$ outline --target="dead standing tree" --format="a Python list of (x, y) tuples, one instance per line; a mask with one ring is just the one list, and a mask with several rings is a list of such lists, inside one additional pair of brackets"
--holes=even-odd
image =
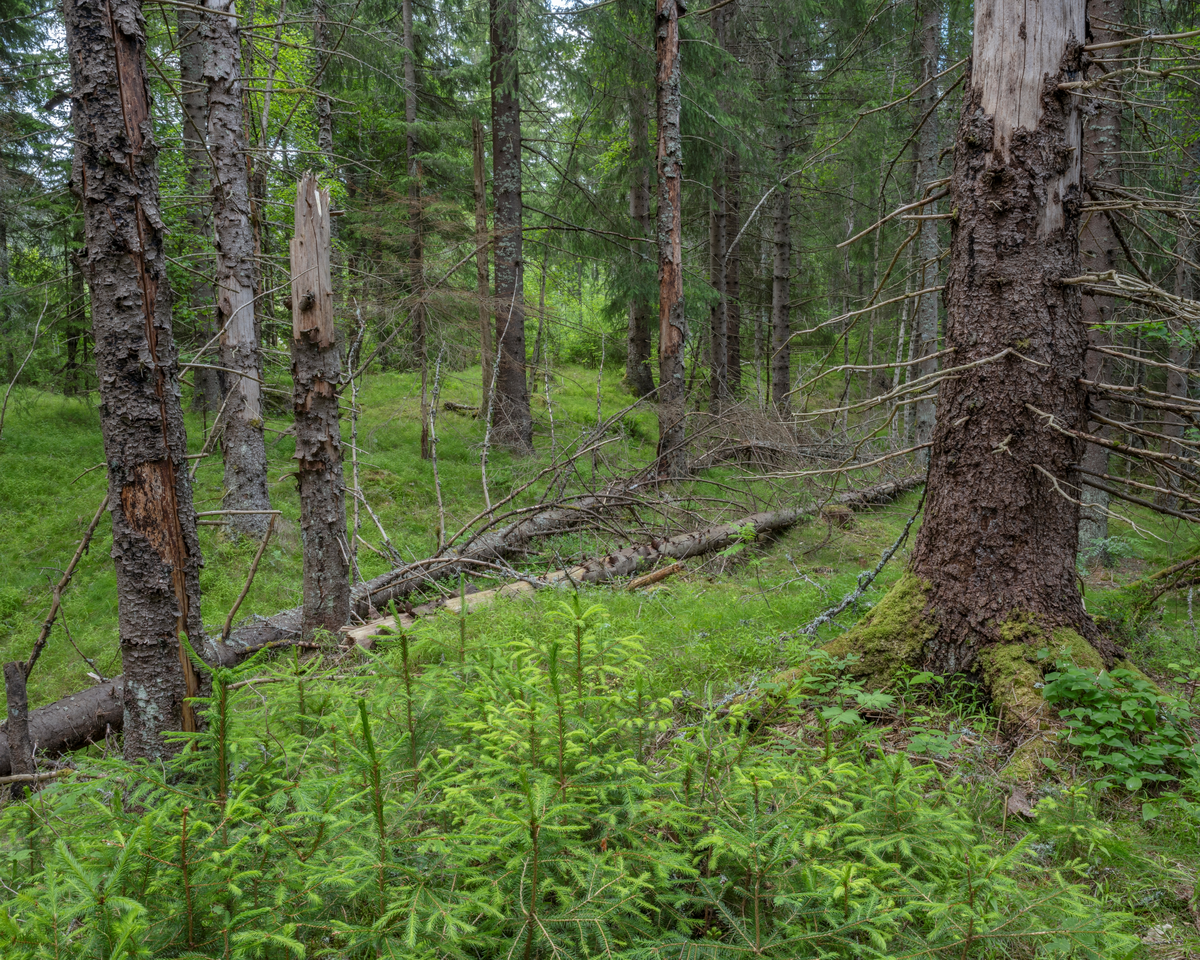
[(223, 504), (232, 530), (259, 538), (265, 535), (270, 513), (262, 405), (263, 364), (255, 320), (255, 248), (246, 157), (247, 145), (243, 120), (241, 55), (233, 0), (206, 0), (204, 74), (208, 87), (208, 150), (212, 160), (213, 214), (217, 251), (216, 277), (218, 289), (216, 317), (221, 336), (221, 364), (230, 376), (222, 441), (225, 493)]
[[(862, 672), (894, 670), (905, 659), (941, 673), (977, 672), (1010, 724), (1028, 721), (1042, 711), (1037, 650), (1043, 645), (1085, 664), (1112, 663), (1118, 652), (1087, 617), (1076, 583), (1077, 501), (1065, 492), (1077, 483), (1087, 417), (1083, 379), (1087, 339), (1078, 292), (1067, 281), (1078, 274), (1081, 195), (1081, 117), (1077, 95), (1059, 87), (1082, 71), (1085, 0), (1027, 6), (1020, 0), (977, 0), (972, 74), (968, 78), (951, 181), (952, 239), (948, 284), (946, 342), (956, 376), (941, 379), (924, 515), (908, 579), (902, 580), (858, 629), (834, 642), (862, 654)], [(886, 622), (893, 627), (872, 634), (871, 625)]]
[(681, 111), (679, 21), (684, 6), (678, 0), (657, 0), (655, 33), (657, 70), (656, 89), (658, 135), (657, 157), (659, 186), (657, 236), (659, 263), (659, 392), (658, 403), (659, 435), (655, 473), (664, 478), (681, 478), (687, 474), (687, 453), (685, 445), (686, 396), (684, 374), (684, 347), (687, 327), (684, 308), (682, 253), (682, 173), (683, 159), (680, 115)]
[(291, 248), (293, 398), (303, 549), (303, 587), (302, 632), (307, 637), (318, 627), (334, 631), (348, 621), (350, 608), (349, 547), (346, 541), (346, 521), (337, 388), (341, 372), (336, 336), (330, 264), (330, 205), (328, 189), (319, 188), (315, 175), (306, 172), (298, 187), (295, 208), (295, 233)]
[(89, 284), (111, 512), (121, 651), (125, 677), (124, 752), (127, 759), (160, 757), (178, 748), (165, 739), (166, 732), (196, 729), (196, 716), (185, 698), (199, 694), (198, 679), (181, 642), (185, 636), (199, 649), (203, 636), (198, 575), (201, 561), (189, 475), (159, 207), (159, 185), (146, 79), (144, 21), (134, 0), (66, 0), (65, 21), (73, 91), (75, 154), (73, 175), (83, 201), (87, 247), (86, 270)]

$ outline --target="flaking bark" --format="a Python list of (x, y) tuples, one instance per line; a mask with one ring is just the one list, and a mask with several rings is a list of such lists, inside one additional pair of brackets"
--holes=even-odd
[(297, 471), (301, 508), (301, 533), (303, 548), (303, 581), (302, 634), (309, 637), (317, 627), (335, 630), (347, 621), (350, 607), (349, 548), (347, 541), (337, 384), (341, 373), (336, 334), (330, 266), (330, 202), (328, 189), (321, 189), (310, 172), (299, 183), (295, 208), (295, 236), (291, 245), (293, 324), (291, 344)]
[[(945, 674), (978, 669), (981, 650), (1003, 642), (1006, 623), (1036, 623), (1029, 639), (1065, 627), (1094, 642), (1110, 660), (1116, 650), (1101, 640), (1085, 612), (1076, 583), (1077, 504), (1065, 495), (1075, 486), (1083, 443), (1054, 429), (1082, 430), (1086, 423), (1085, 393), (1081, 385), (1087, 341), (1077, 288), (1060, 282), (1079, 273), (1080, 117), (1077, 99), (1056, 86), (1080, 73), (1084, 29), (1084, 0), (1026, 6), (1021, 0), (978, 0), (975, 10), (974, 67), (967, 84), (952, 175), (952, 247), (947, 289), (946, 343), (956, 367), (1011, 349), (1022, 354), (970, 369), (940, 385), (924, 519), (911, 568), (928, 586), (929, 613), (938, 628), (924, 650), (929, 667)], [(1055, 417), (1054, 426), (1030, 406)]]
[[(210, 205), (203, 198), (210, 194), (209, 159), (205, 142), (207, 130), (207, 89), (203, 74), (204, 44), (201, 34), (201, 16), (193, 6), (176, 8), (176, 18), (180, 67), (180, 91), (183, 111), (182, 144), (185, 161), (185, 181), (188, 198), (186, 218), (194, 243), (202, 243), (211, 236)], [(213, 287), (207, 278), (191, 276), (189, 280), (189, 305), (197, 317), (197, 328), (203, 343), (207, 343), (216, 332), (213, 320)], [(209, 365), (193, 369), (194, 390), (192, 409), (214, 412), (220, 407), (223, 396), (221, 373)]]
[(165, 740), (166, 732), (196, 729), (195, 711), (184, 699), (200, 692), (198, 679), (180, 640), (186, 635), (197, 648), (203, 640), (199, 583), (200, 553), (186, 459), (186, 446), (164, 253), (158, 177), (146, 79), (144, 25), (138, 4), (129, 0), (66, 0), (65, 24), (72, 79), (75, 156), (73, 175), (83, 201), (94, 342), (101, 401), (101, 421), (108, 473), (121, 650), (128, 695), (124, 701), (124, 754), (129, 759), (163, 756), (179, 748)]
[(687, 328), (684, 307), (682, 260), (682, 191), (683, 157), (680, 115), (681, 111), (679, 17), (685, 7), (677, 0), (657, 0), (655, 30), (657, 71), (656, 75), (658, 193), (657, 240), (659, 263), (659, 385), (658, 404), (659, 436), (655, 471), (660, 477), (679, 478), (687, 474), (687, 453), (685, 443), (686, 392), (684, 376), (684, 348)]
[(258, 538), (265, 536), (270, 508), (262, 404), (263, 365), (255, 320), (255, 240), (252, 219), (247, 162), (247, 143), (243, 120), (241, 57), (233, 0), (205, 0), (207, 13), (204, 18), (205, 54), (204, 74), (208, 89), (208, 152), (212, 159), (213, 219), (217, 252), (216, 272), (217, 288), (216, 321), (221, 332), (221, 366), (234, 372), (228, 376), (222, 447), (224, 459), (225, 510), (263, 512), (229, 514), (229, 529)]

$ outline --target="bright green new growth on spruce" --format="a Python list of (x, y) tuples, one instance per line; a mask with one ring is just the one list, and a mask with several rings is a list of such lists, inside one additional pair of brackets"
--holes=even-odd
[(558, 615), (531, 618), (529, 601), (492, 613), (461, 659), (459, 619), (429, 622), (357, 666), (309, 664), (303, 682), (291, 656), (214, 674), (208, 728), (167, 768), (89, 760), (78, 779), (49, 786), (32, 801), (0, 810), (0, 853), (9, 867), (0, 905), (0, 952), (5, 957), (420, 958), (883, 957), (1111, 957), (1126, 950), (1125, 917), (1104, 912), (1088, 893), (1036, 858), (1030, 843), (989, 841), (969, 811), (972, 786), (943, 778), (935, 765), (878, 752), (870, 732), (854, 725), (820, 747), (746, 726), (707, 696), (656, 687), (643, 643), (615, 628), (601, 605), (549, 597), (538, 601)]

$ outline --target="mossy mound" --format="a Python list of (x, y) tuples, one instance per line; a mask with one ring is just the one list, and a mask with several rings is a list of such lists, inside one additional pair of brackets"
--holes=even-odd
[(910, 572), (905, 572), (892, 588), (860, 622), (844, 634), (829, 643), (824, 650), (834, 658), (858, 657), (845, 668), (849, 675), (867, 679), (867, 686), (875, 688), (886, 686), (901, 665), (919, 666), (927, 643), (935, 637), (939, 625), (927, 607), (928, 584)]
[(1098, 652), (1076, 631), (1065, 628), (1049, 630), (1030, 614), (1015, 614), (999, 626), (999, 632), (1004, 642), (984, 648), (979, 655), (982, 678), (1003, 726), (1014, 732), (1022, 730), (1040, 731), (1054, 724), (1041, 691), (1045, 672), (1064, 659), (1078, 666), (1101, 671), (1105, 667)]

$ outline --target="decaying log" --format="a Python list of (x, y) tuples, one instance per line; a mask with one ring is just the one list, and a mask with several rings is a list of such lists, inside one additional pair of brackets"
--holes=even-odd
[[(661, 540), (653, 540), (589, 560), (568, 570), (555, 571), (539, 579), (541, 585), (547, 586), (566, 581), (573, 583), (596, 583), (619, 577), (629, 576), (661, 559), (683, 560), (723, 549), (744, 536), (761, 536), (782, 531), (830, 506), (816, 503), (804, 506), (750, 515), (729, 523), (716, 525)], [(834, 498), (834, 504), (849, 512), (851, 505), (865, 506), (890, 499), (919, 485), (923, 479), (919, 476), (882, 484), (865, 490), (849, 492)], [(468, 610), (486, 604), (497, 598), (532, 593), (535, 588), (534, 582), (522, 581), (493, 590), (472, 594), (466, 599)], [(380, 632), (380, 628), (396, 628), (394, 617), (385, 617), (346, 632), (348, 637), (361, 644)], [(440, 607), (455, 611), (459, 609), (459, 598), (451, 598), (443, 604), (433, 604), (413, 610), (407, 621), (402, 617), (400, 627), (412, 623), (412, 617)]]
[[(473, 565), (468, 561), (501, 559), (520, 551), (534, 539), (575, 528), (609, 504), (625, 500), (622, 492), (586, 498), (572, 507), (555, 507), (475, 538), (459, 550), (436, 559), (436, 563), (412, 564), (355, 587), (351, 607), (361, 619), (373, 618), (394, 599), (402, 599), (433, 580), (454, 577)], [(584, 563), (569, 571), (576, 582), (596, 583), (609, 578), (629, 575), (661, 558), (679, 560), (722, 549), (742, 536), (747, 525), (752, 525), (756, 536), (784, 529), (820, 510), (821, 503), (801, 507), (751, 515), (740, 520), (649, 543), (639, 544)], [(30, 736), (40, 754), (53, 756), (103, 740), (108, 729), (120, 730), (123, 716), (122, 678), (118, 677), (29, 713)], [(231, 665), (269, 644), (293, 642), (301, 636), (301, 612), (298, 608), (243, 623), (222, 646), (210, 644), (205, 653), (210, 662)], [(911, 477), (836, 496), (832, 502), (852, 506), (866, 506), (887, 501), (918, 486), (924, 478)], [(529, 581), (467, 595), (468, 610), (488, 601), (488, 595), (514, 595), (534, 590)], [(10, 764), (6, 736), (0, 736), (0, 777), (10, 774)], [(565, 571), (558, 571), (540, 580), (551, 583), (556, 578), (567, 579)], [(445, 602), (445, 609), (458, 610), (458, 597)], [(401, 627), (412, 622), (408, 615), (402, 615)], [(430, 605), (412, 611), (416, 614), (435, 608)]]

